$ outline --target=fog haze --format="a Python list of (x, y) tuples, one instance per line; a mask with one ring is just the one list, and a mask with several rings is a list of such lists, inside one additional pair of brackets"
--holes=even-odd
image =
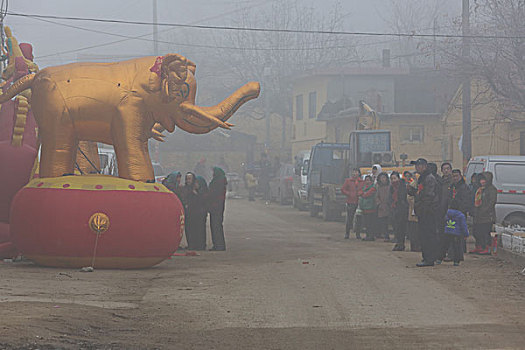
[[(42, 20), (8, 15), (5, 20), (6, 24), (11, 26), (19, 41), (32, 43), (36, 59), (41, 67), (66, 63), (92, 56), (106, 56), (127, 57), (153, 54), (152, 27), (145, 25), (116, 24), (52, 19)], [(43, 2), (27, 0), (9, 1), (9, 11), (15, 13), (111, 19), (151, 22), (153, 1), (143, 0), (130, 1), (116, 0), (109, 1), (95, 0), (87, 2), (62, 0), (50, 0)], [(158, 22), (187, 24), (192, 23), (207, 25), (232, 25), (236, 16), (250, 8), (255, 11), (266, 9), (276, 1), (206, 1), (202, 0), (186, 1), (178, 1), (158, 0)], [(355, 0), (339, 2), (345, 14), (344, 30), (363, 31), (388, 31), (389, 26), (391, 0)], [(458, 1), (447, 0), (440, 3), (440, 16), (458, 16), (460, 5)], [(329, 12), (336, 1), (329, 0), (322, 3), (310, 1), (297, 1), (302, 6), (312, 7), (321, 14)], [(177, 35), (181, 33), (181, 29), (160, 26), (158, 39), (177, 43)], [(92, 30), (101, 31), (131, 37), (146, 35), (143, 40), (126, 40), (122, 42), (73, 52), (67, 52), (89, 47), (126, 39), (118, 36), (92, 32)], [(169, 49), (179, 52), (185, 49), (177, 50), (176, 46), (167, 48), (165, 44), (159, 43), (160, 54)], [(202, 29), (191, 29), (197, 34), (209, 34), (210, 30)], [(367, 37), (357, 37), (358, 42), (366, 42), (373, 39)], [(63, 25), (77, 26), (85, 29), (71, 28)], [(202, 43), (214, 46), (213, 42)]]

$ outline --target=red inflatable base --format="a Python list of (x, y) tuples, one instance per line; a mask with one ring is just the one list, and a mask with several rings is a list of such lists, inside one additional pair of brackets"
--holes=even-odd
[(182, 235), (184, 218), (182, 206), (177, 197), (163, 186), (158, 184), (149, 184), (100, 175), (93, 176), (68, 176), (56, 178), (35, 179), (18, 192), (12, 203), (10, 228), (13, 242), (23, 255), (39, 264), (46, 266), (79, 268), (86, 266), (97, 268), (141, 268), (150, 267), (159, 263), (170, 256), (178, 248)]
[(18, 255), (16, 248), (10, 241), (9, 224), (4, 223), (0, 221), (0, 259), (4, 259), (13, 258)]

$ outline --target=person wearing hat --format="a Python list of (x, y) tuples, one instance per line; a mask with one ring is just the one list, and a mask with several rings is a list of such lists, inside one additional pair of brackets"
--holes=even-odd
[(437, 192), (437, 182), (435, 178), (432, 174), (426, 159), (420, 158), (415, 162), (416, 171), (419, 175), (417, 188), (409, 187), (410, 194), (415, 197), (414, 209), (418, 219), (418, 230), (421, 243), (422, 254), (423, 260), (415, 266), (419, 267), (434, 266), (434, 263), (437, 258), (439, 245), (437, 225), (436, 221), (439, 208), (439, 196)]

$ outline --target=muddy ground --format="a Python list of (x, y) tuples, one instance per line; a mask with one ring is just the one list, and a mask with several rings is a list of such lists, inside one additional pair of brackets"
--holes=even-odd
[(151, 269), (127, 271), (106, 270), (84, 273), (74, 270), (37, 267), (28, 262), (0, 264), (0, 349), (525, 349), (525, 277), (519, 274), (520, 266), (505, 263), (494, 257), (468, 256), (459, 268), (448, 263), (430, 268), (413, 267), (421, 259), (418, 253), (391, 251), (392, 243), (343, 240), (344, 224), (337, 222), (326, 223), (291, 208), (243, 200), (228, 200), (225, 224), (228, 252), (201, 252), (199, 256), (177, 256)]

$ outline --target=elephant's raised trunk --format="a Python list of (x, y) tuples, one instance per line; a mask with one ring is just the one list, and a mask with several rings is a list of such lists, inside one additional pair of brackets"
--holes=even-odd
[(199, 133), (203, 133), (208, 132), (217, 127), (229, 129), (233, 125), (226, 122), (238, 109), (241, 106), (248, 101), (258, 97), (260, 92), (260, 85), (256, 82), (249, 82), (237, 90), (227, 98), (215, 106), (211, 107), (203, 107), (197, 106), (189, 102), (183, 102), (181, 105), (181, 110), (191, 116), (183, 120), (190, 126), (191, 131), (185, 128), (182, 128), (190, 132)]

